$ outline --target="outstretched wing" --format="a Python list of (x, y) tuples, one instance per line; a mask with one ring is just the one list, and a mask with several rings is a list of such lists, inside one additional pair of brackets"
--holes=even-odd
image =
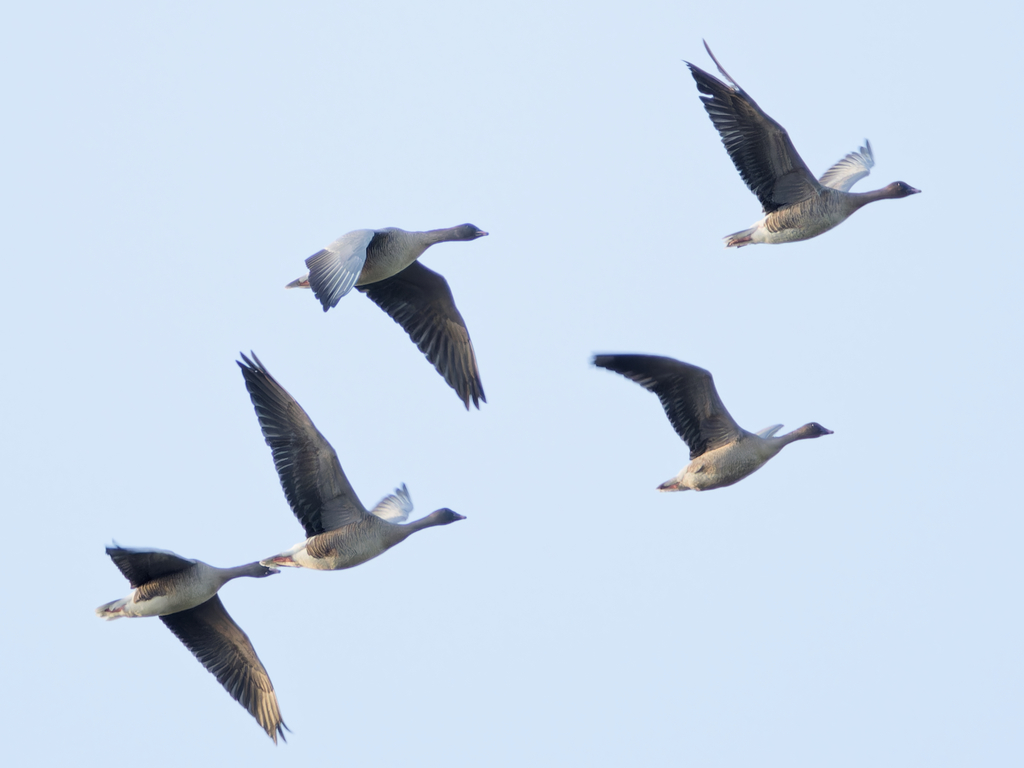
[(341, 298), (349, 292), (361, 273), (366, 259), (367, 247), (375, 234), (374, 230), (364, 229), (350, 232), (337, 239), (325, 248), (305, 260), (309, 271), (307, 279), (316, 297), (320, 300), (325, 312), (336, 305)]
[(364, 293), (401, 325), (422, 352), (458, 395), (468, 410), (470, 398), (478, 409), (480, 400), (486, 402), (475, 354), (466, 325), (456, 306), (447, 282), (442, 276), (417, 262), (396, 274), (378, 282), (358, 286), (358, 290)]
[(865, 145), (860, 147), (858, 152), (851, 152), (832, 166), (820, 177), (819, 182), (822, 186), (830, 187), (844, 192), (849, 191), (856, 182), (869, 175), (871, 169), (875, 163), (869, 141), (865, 140)]
[(121, 546), (106, 547), (106, 553), (129, 581), (132, 588), (137, 588), (156, 578), (181, 571), (195, 564), (195, 560), (184, 558), (172, 552), (158, 549), (136, 549), (120, 547)]
[(358, 521), (367, 513), (343, 471), (335, 451), (294, 398), (270, 375), (254, 353), (251, 360), (243, 354), (239, 363), (266, 442), (271, 447), (275, 466), (288, 502), (309, 537)]
[(283, 740), (286, 727), (281, 716), (274, 688), (267, 672), (257, 655), (247, 635), (230, 617), (218, 596), (214, 596), (198, 606), (176, 613), (160, 616), (161, 620), (194, 655), (207, 670), (212, 673), (229, 694), (249, 712), (276, 743), (279, 734)]
[(704, 369), (667, 357), (631, 354), (595, 355), (594, 364), (621, 374), (657, 395), (674, 429), (690, 449), (690, 460), (694, 459), (706, 452), (728, 444), (745, 432), (731, 417), (717, 393), (710, 373)]
[(747, 185), (758, 198), (766, 214), (788, 205), (812, 198), (818, 192), (819, 184), (796, 150), (786, 130), (759, 107), (756, 103), (724, 70), (705, 43), (705, 47), (721, 73), (732, 85), (728, 85), (703, 70), (687, 62), (696, 83), (706, 110), (736, 168)]
[(413, 504), (406, 485), (403, 483), (394, 494), (389, 495), (384, 498), (371, 510), (371, 514), (393, 523), (401, 523), (405, 521), (413, 509)]

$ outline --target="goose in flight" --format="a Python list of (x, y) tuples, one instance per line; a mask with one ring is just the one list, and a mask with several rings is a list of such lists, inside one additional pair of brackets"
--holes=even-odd
[(861, 207), (876, 200), (906, 197), (921, 192), (899, 180), (877, 190), (860, 193), (848, 191), (857, 181), (867, 176), (875, 163), (870, 143), (866, 141), (859, 151), (846, 155), (816, 180), (797, 152), (786, 130), (762, 110), (722, 67), (705, 42), (705, 48), (729, 85), (690, 63), (686, 62), (701, 94), (701, 100), (729, 155), (745, 183), (761, 202), (765, 217), (749, 228), (724, 237), (726, 247), (740, 247), (760, 243), (783, 243), (810, 239), (840, 224)]
[(674, 477), (658, 486), (661, 491), (709, 490), (732, 485), (759, 469), (791, 442), (833, 434), (815, 421), (786, 434), (774, 436), (783, 425), (777, 424), (755, 433), (747, 432), (736, 423), (726, 409), (717, 392), (710, 371), (667, 357), (636, 354), (603, 354), (593, 357), (593, 365), (619, 373), (657, 395), (674, 429), (690, 450), (690, 463)]
[(284, 493), (307, 538), (287, 551), (262, 560), (262, 564), (271, 567), (301, 567), (320, 570), (339, 570), (357, 566), (381, 554), (419, 530), (452, 523), (466, 518), (447, 508), (439, 509), (418, 520), (403, 525), (413, 507), (408, 491), (404, 484), (369, 511), (363, 506), (345, 475), (335, 451), (294, 398), (281, 386), (254, 354), (251, 359), (243, 354), (239, 363), (265, 440), (270, 447)]
[(465, 322), (455, 305), (447, 280), (417, 261), (427, 248), (439, 242), (476, 240), (489, 234), (470, 223), (458, 226), (422, 232), (393, 228), (356, 230), (343, 235), (305, 261), (309, 271), (285, 287), (311, 288), (325, 311), (335, 306), (354, 286), (379, 306), (401, 326), (449, 385), (453, 388), (468, 410), (470, 401), (479, 409), (480, 400), (486, 402), (474, 350)]
[(198, 560), (186, 559), (168, 551), (153, 549), (130, 549), (116, 546), (106, 548), (106, 553), (129, 581), (133, 591), (127, 597), (104, 604), (96, 609), (96, 614), (107, 621), (127, 617), (157, 616), (216, 678), (232, 697), (250, 713), (276, 744), (278, 735), (283, 739), (286, 727), (281, 716), (274, 688), (247, 635), (228, 614), (217, 593), (226, 582), (239, 577), (263, 578), (279, 571), (255, 562), (232, 568), (216, 568)]

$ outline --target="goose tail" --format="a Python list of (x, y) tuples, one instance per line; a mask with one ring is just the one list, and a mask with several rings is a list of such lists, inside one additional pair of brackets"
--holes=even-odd
[[(271, 569), (271, 572), (275, 572), (281, 567), (302, 567), (295, 562), (290, 554), (279, 554), (259, 561), (259, 565)], [(265, 575), (271, 575), (270, 573)]]
[(753, 243), (753, 236), (759, 227), (756, 226), (733, 233), (723, 238), (726, 247), (742, 247)]
[(122, 598), (97, 607), (95, 610), (96, 615), (101, 618), (108, 621), (117, 619), (125, 616), (123, 609), (128, 602), (128, 598)]
[(687, 486), (683, 485), (678, 476), (671, 479), (660, 484), (657, 488), (658, 491), (665, 492), (673, 492), (690, 490)]

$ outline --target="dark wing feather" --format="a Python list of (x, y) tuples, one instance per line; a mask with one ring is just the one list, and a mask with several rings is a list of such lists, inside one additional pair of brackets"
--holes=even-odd
[(416, 261), (398, 274), (380, 281), (356, 287), (401, 325), (422, 352), (455, 391), (468, 409), (470, 398), (478, 409), (480, 400), (486, 402), (475, 354), (466, 325), (454, 302), (453, 297), (445, 278)]
[(710, 373), (704, 369), (666, 357), (630, 354), (596, 355), (593, 361), (595, 365), (621, 374), (657, 395), (674, 429), (690, 449), (690, 460), (729, 443), (746, 432), (731, 417), (717, 393)]
[(216, 678), (229, 694), (249, 712), (276, 743), (278, 734), (283, 740), (286, 727), (282, 719), (272, 683), (246, 634), (229, 616), (218, 596), (214, 596), (195, 608), (159, 617), (175, 635)]
[(271, 447), (274, 461), (285, 495), (295, 515), (303, 526), (308, 537), (358, 521), (367, 513), (345, 475), (335, 452), (298, 403), (269, 373), (254, 353), (251, 360), (243, 354), (244, 363), (236, 361), (241, 369), (266, 442)]
[(184, 558), (168, 551), (153, 549), (131, 549), (115, 546), (106, 548), (106, 553), (129, 581), (132, 588), (137, 588), (159, 577), (179, 572), (194, 565), (196, 561)]
[(696, 83), (706, 110), (736, 168), (747, 185), (760, 201), (766, 214), (788, 205), (812, 198), (818, 192), (820, 185), (797, 152), (786, 130), (762, 110), (756, 103), (722, 68), (708, 48), (709, 53), (721, 72), (733, 85), (728, 85), (694, 65), (687, 62)]

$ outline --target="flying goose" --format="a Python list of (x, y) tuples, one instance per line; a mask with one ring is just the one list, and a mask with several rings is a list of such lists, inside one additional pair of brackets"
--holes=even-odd
[(746, 184), (761, 202), (765, 217), (751, 227), (724, 237), (727, 248), (759, 243), (783, 243), (809, 239), (825, 232), (841, 223), (862, 206), (880, 199), (904, 197), (921, 192), (901, 181), (894, 182), (881, 189), (862, 193), (850, 193), (850, 188), (869, 173), (875, 162), (869, 142), (840, 160), (816, 180), (797, 152), (786, 130), (762, 110), (722, 67), (705, 42), (705, 47), (720, 72), (732, 85), (726, 84), (691, 63), (686, 62), (701, 94), (701, 100), (729, 155)]
[(814, 438), (834, 433), (813, 421), (787, 434), (775, 437), (782, 424), (774, 425), (753, 434), (740, 427), (728, 413), (717, 392), (710, 371), (668, 357), (634, 354), (604, 354), (593, 357), (593, 364), (621, 374), (657, 395), (674, 429), (690, 449), (690, 463), (674, 477), (658, 486), (661, 491), (709, 490), (734, 484), (756, 471), (788, 444), (797, 440)]
[(355, 230), (344, 235), (306, 260), (309, 272), (285, 286), (311, 288), (326, 312), (355, 286), (379, 306), (401, 326), (469, 409), (470, 398), (478, 409), (480, 400), (486, 402), (474, 350), (464, 320), (456, 307), (447, 281), (440, 275), (416, 261), (431, 246), (439, 242), (476, 240), (489, 234), (468, 223), (453, 227), (422, 232), (393, 228)]
[(157, 549), (130, 549), (116, 546), (106, 548), (106, 552), (134, 589), (127, 597), (102, 605), (96, 609), (96, 614), (107, 621), (127, 617), (157, 616), (216, 678), (232, 697), (254, 717), (276, 744), (278, 735), (283, 739), (286, 727), (282, 719), (273, 686), (247, 635), (229, 616), (217, 594), (218, 590), (230, 580), (243, 576), (261, 578), (280, 572), (257, 562), (231, 568), (217, 568), (200, 561), (181, 557), (171, 552)]
[(266, 442), (270, 447), (284, 492), (293, 512), (305, 530), (307, 538), (287, 551), (262, 560), (261, 564), (271, 567), (287, 566), (326, 570), (339, 570), (357, 566), (381, 554), (419, 530), (466, 519), (448, 508), (441, 508), (414, 522), (403, 524), (414, 506), (404, 484), (369, 511), (363, 506), (342, 470), (337, 454), (293, 397), (282, 387), (253, 353), (251, 359), (242, 354), (239, 363)]

